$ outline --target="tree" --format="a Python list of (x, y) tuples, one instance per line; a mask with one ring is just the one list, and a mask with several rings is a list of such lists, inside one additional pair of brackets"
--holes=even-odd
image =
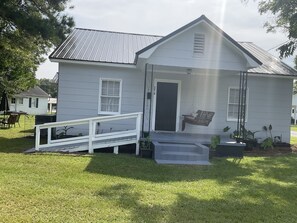
[(58, 87), (56, 82), (50, 79), (43, 78), (37, 81), (38, 82), (37, 85), (43, 90), (47, 93), (50, 94), (51, 97), (56, 98), (57, 96), (57, 87)]
[(0, 93), (4, 90), (10, 95), (27, 89), (36, 85), (35, 75), (38, 65), (44, 61), (44, 57), (51, 47), (55, 46), (65, 39), (66, 35), (69, 34), (74, 24), (73, 18), (65, 14), (65, 9), (69, 0), (1, 0), (0, 3), (0, 86)]
[[(287, 33), (288, 41), (282, 44), (278, 49), (280, 53), (280, 58), (287, 57), (293, 55), (293, 54), (297, 47), (297, 0), (261, 0), (258, 5), (258, 9), (261, 14), (270, 14), (275, 15), (271, 21), (267, 21), (264, 26), (265, 26), (268, 32), (274, 32), (278, 29), (280, 29)], [(297, 67), (297, 57), (295, 57), (295, 63)]]

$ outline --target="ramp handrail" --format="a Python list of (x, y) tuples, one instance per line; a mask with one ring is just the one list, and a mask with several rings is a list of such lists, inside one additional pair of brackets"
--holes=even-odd
[[(78, 143), (88, 143), (88, 152), (93, 153), (94, 151), (93, 142), (100, 142), (100, 140), (104, 140), (108, 139), (111, 140), (115, 140), (123, 137), (132, 136), (136, 138), (135, 142), (136, 144), (136, 155), (139, 155), (139, 141), (140, 137), (141, 125), (142, 112), (135, 113), (131, 113), (118, 115), (108, 116), (104, 116), (73, 120), (56, 122), (46, 123), (34, 126), (36, 127), (35, 134), (35, 150), (38, 151), (42, 148), (46, 148), (54, 146), (64, 146), (73, 144)], [(131, 130), (126, 130), (108, 133), (96, 134), (96, 127), (97, 123), (121, 120), (125, 120), (126, 119), (135, 119), (135, 129)], [(83, 136), (79, 136), (71, 138), (59, 139), (52, 140), (52, 129), (55, 128), (67, 126), (85, 125), (88, 124), (88, 135)], [(40, 144), (40, 139), (41, 133), (39, 132), (43, 129), (47, 129), (47, 144)]]

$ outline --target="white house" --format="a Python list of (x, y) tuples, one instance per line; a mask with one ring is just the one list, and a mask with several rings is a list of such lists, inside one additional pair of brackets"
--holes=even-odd
[(293, 94), (292, 99), (292, 111), (291, 116), (294, 121), (294, 125), (295, 124), (297, 123), (297, 94)]
[[(297, 71), (282, 62), (251, 42), (237, 42), (203, 15), (197, 19), (164, 37), (160, 36), (125, 33), (85, 29), (75, 29), (68, 37), (50, 56), (50, 61), (59, 63), (58, 98), (57, 121), (68, 120), (136, 112), (143, 112), (142, 130), (146, 132), (158, 131), (205, 134), (221, 134), (224, 127), (229, 126), (234, 130), (240, 125), (244, 124), (246, 128), (255, 131), (261, 130), (264, 125), (273, 125), (273, 135), (282, 135), (282, 140), (286, 142), (290, 141), (290, 125), (292, 90), (293, 78), (297, 76)], [(186, 124), (186, 128), (182, 132), (182, 125), (183, 115), (189, 114), (201, 110), (216, 112), (209, 126)], [(101, 124), (101, 131), (126, 129), (130, 126), (130, 122), (114, 122), (112, 126)], [(257, 137), (264, 139), (267, 135), (263, 132), (259, 132)]]
[(9, 99), (9, 105), (10, 111), (23, 112), (34, 115), (46, 114), (47, 113), (48, 101), (49, 95), (39, 87), (35, 85), (35, 87), (28, 90), (20, 93)]
[(57, 103), (57, 98), (48, 98), (48, 108), (47, 112), (51, 114), (54, 113), (56, 113)]

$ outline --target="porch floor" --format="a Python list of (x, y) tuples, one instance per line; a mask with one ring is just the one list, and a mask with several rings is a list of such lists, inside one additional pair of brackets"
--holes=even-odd
[[(185, 143), (199, 143), (205, 145), (206, 145), (210, 144), (211, 140), (212, 134), (198, 134), (182, 133), (172, 132), (174, 133), (164, 132), (150, 132), (150, 137), (152, 141), (165, 142)], [(236, 143), (236, 141), (232, 139), (231, 140), (229, 136), (220, 136), (221, 138), (221, 144), (228, 143)]]

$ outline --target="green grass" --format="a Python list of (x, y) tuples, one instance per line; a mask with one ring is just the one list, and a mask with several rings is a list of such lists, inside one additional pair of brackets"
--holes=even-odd
[(297, 133), (297, 125), (291, 125), (291, 131), (296, 131)]
[[(151, 160), (142, 159), (131, 155), (98, 154), (94, 155), (76, 155), (44, 154), (26, 155), (15, 152), (24, 150), (16, 145), (12, 150), (2, 144), (13, 145), (10, 141), (23, 133), (15, 134), (0, 138), (0, 222), (171, 222), (295, 222), (297, 218), (297, 177), (296, 173), (297, 165), (297, 155), (292, 155), (273, 157), (246, 157), (238, 164), (231, 159), (216, 159), (212, 161), (213, 165), (208, 167), (188, 166), (158, 165)], [(25, 145), (29, 146), (33, 142), (29, 140)]]
[[(295, 145), (297, 144), (297, 137), (295, 137), (291, 136), (290, 144)], [(291, 131), (296, 131), (297, 133), (297, 125), (291, 125)]]
[[(35, 117), (33, 116), (27, 116), (21, 115), (19, 123), (20, 123), (20, 127), (17, 123), (15, 127), (13, 127), (8, 129), (0, 128), (0, 151), (3, 152), (21, 152), (27, 149), (35, 147), (34, 146), (34, 138), (32, 137), (34, 134), (33, 130), (34, 126)], [(0, 117), (1, 119), (3, 116)]]

